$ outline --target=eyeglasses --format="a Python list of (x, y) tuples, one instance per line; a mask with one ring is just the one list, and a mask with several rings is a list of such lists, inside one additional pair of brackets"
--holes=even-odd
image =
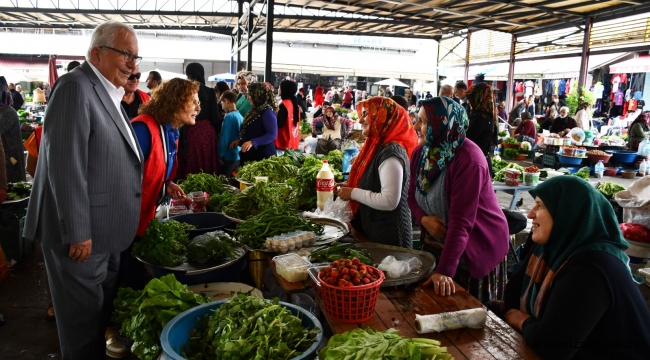
[(123, 55), (124, 55), (124, 61), (127, 62), (135, 61), (136, 66), (137, 65), (141, 62), (142, 58), (142, 57), (139, 56), (131, 53), (127, 51), (119, 50), (112, 47), (106, 46), (100, 46), (100, 48), (106, 48), (114, 51)]
[(134, 73), (136, 74), (131, 74), (128, 79), (129, 80), (139, 79), (138, 80), (141, 78), (141, 73)]

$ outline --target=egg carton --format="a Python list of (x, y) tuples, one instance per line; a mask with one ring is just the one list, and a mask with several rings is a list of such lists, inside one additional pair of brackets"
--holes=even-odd
[(267, 249), (275, 252), (284, 253), (305, 247), (316, 243), (316, 236), (314, 232), (306, 231), (297, 231), (266, 238), (265, 244)]

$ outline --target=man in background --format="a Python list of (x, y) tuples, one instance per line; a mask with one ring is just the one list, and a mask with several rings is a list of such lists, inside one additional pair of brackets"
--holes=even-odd
[[(443, 85), (440, 89), (440, 91), (439, 96), (443, 96), (445, 97), (452, 98), (452, 100), (454, 96), (453, 93), (454, 91), (452, 86), (450, 85)], [(428, 90), (427, 93), (429, 94)]]
[(13, 100), (13, 104), (11, 106), (16, 110), (17, 110), (21, 109), (24, 104), (24, 100), (22, 96), (15, 88), (15, 84), (13, 83), (9, 83), (9, 89)]
[(162, 82), (162, 78), (159, 72), (155, 71), (150, 71), (148, 75), (147, 82), (147, 88), (150, 90), (149, 95), (151, 95), (151, 91), (152, 91), (159, 86)]
[(468, 89), (467, 85), (462, 81), (458, 81), (455, 85), (455, 95), (453, 99), (463, 107), (469, 115), (470, 107), (466, 99), (466, 93)]

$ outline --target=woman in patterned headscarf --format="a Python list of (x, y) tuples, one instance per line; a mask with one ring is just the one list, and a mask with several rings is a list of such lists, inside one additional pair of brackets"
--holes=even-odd
[(457, 103), (447, 96), (420, 101), (421, 108), (415, 128), (418, 133), (419, 145), (411, 155), (411, 177), (408, 195), (408, 204), (422, 231), (421, 237), (424, 249), (436, 255), (438, 262), (437, 270), (425, 284), (433, 284), (437, 294), (449, 295), (455, 291), (454, 280), (482, 302), (502, 298), (505, 284), (506, 268), (505, 259), (509, 244), (508, 224), (493, 190), (487, 162), (478, 146), (466, 137), (468, 122), (465, 110)]
[(406, 201), (409, 176), (409, 167), (408, 156), (416, 146), (415, 132), (406, 110), (389, 98), (375, 97), (368, 100), (360, 102), (357, 107), (359, 122), (363, 127), (363, 135), (367, 137), (363, 147), (353, 163), (347, 184), (337, 190), (337, 195), (344, 200), (352, 200), (350, 204), (354, 217), (352, 226), (369, 237), (374, 242), (410, 248), (412, 244), (411, 214)]
[(248, 99), (247, 95), (248, 91), (248, 87), (253, 83), (257, 83), (257, 76), (251, 71), (240, 71), (236, 76), (236, 87), (239, 92), (236, 105), (237, 109), (244, 118), (251, 108), (251, 104)]
[(276, 113), (278, 109), (273, 91), (273, 87), (268, 83), (255, 83), (248, 85), (248, 100), (252, 107), (247, 113), (243, 120), (240, 132), (240, 139), (233, 142), (229, 147), (241, 146), (240, 159), (240, 167), (248, 162), (261, 160), (276, 155), (276, 147), (274, 142), (277, 137), (278, 126)]

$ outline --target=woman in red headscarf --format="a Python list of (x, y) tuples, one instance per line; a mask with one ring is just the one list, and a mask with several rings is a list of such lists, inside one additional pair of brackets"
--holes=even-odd
[(313, 106), (316, 107), (322, 106), (324, 102), (324, 90), (321, 86), (317, 86), (314, 93), (314, 102)]
[(359, 122), (363, 126), (362, 134), (367, 137), (363, 147), (354, 161), (347, 184), (337, 190), (337, 195), (344, 200), (352, 200), (350, 206), (354, 216), (352, 225), (356, 230), (365, 234), (374, 242), (404, 247), (412, 249), (411, 213), (407, 203), (407, 195), (409, 179), (409, 156), (417, 145), (417, 137), (412, 123), (406, 110), (389, 98), (375, 97), (357, 104)]

